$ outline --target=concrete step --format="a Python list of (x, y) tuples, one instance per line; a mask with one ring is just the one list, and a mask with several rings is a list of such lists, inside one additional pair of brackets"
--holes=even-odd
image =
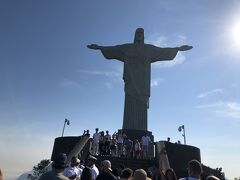
[(101, 161), (105, 160), (109, 160), (111, 162), (112, 166), (112, 168), (117, 168), (121, 166), (122, 164), (125, 168), (126, 167), (133, 169), (133, 170), (140, 169), (140, 168), (146, 170), (154, 164), (154, 160), (137, 159), (131, 158), (114, 157), (104, 156), (97, 156), (97, 165), (99, 166)]

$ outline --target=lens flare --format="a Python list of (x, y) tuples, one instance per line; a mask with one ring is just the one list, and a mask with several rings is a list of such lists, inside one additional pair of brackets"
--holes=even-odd
[(240, 23), (238, 23), (233, 27), (232, 31), (233, 39), (236, 45), (240, 45)]

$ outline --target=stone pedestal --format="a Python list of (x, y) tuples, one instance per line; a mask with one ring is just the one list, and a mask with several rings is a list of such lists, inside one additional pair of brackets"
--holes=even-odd
[(159, 165), (164, 173), (167, 169), (172, 168), (174, 169), (177, 176), (177, 177), (182, 178), (187, 176), (187, 165), (189, 161), (195, 159), (201, 162), (201, 160), (200, 149), (196, 147), (188, 145), (178, 144), (164, 141), (160, 141), (156, 143), (155, 147), (156, 159), (159, 164)]
[[(120, 129), (119, 128), (118, 133), (125, 133), (129, 139), (133, 141), (133, 143), (135, 139), (139, 139), (138, 140), (140, 143), (143, 135), (144, 136), (145, 131), (147, 133), (147, 137), (148, 135), (153, 143), (154, 141), (154, 136), (153, 136), (151, 131), (138, 130), (130, 129)], [(149, 144), (149, 156), (150, 158), (154, 158), (154, 146), (153, 144)]]

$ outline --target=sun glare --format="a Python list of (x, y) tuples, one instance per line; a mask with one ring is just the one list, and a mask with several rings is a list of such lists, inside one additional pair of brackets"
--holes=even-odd
[(236, 24), (235, 25), (232, 30), (233, 39), (236, 44), (236, 45), (240, 45), (240, 22)]

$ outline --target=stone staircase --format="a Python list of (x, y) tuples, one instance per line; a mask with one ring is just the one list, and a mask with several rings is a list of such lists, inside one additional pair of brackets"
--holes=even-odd
[(101, 156), (97, 156), (97, 163), (95, 163), (99, 166), (101, 161), (105, 160), (109, 160), (111, 162), (112, 166), (112, 168), (117, 168), (121, 166), (122, 164), (125, 167), (131, 168), (133, 170), (139, 169), (143, 169), (147, 171), (149, 167), (150, 167), (154, 164), (154, 160), (149, 160), (129, 158), (117, 157)]

